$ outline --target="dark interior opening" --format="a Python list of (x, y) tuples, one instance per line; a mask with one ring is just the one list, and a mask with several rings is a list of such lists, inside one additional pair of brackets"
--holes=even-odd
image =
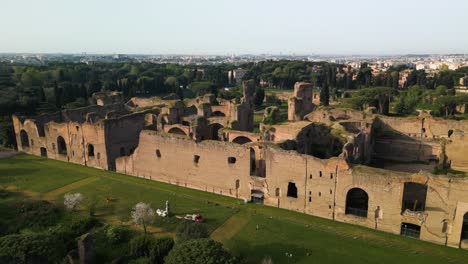
[(29, 138), (27, 132), (25, 130), (21, 130), (20, 132), (20, 136), (21, 146), (24, 148), (29, 148), (30, 144), (29, 146)]
[(88, 157), (90, 157), (90, 158), (95, 156), (94, 151), (94, 146), (92, 144), (88, 144), (88, 150), (87, 148)]
[(297, 195), (297, 188), (295, 184), (295, 183), (290, 182), (288, 183), (287, 196), (290, 197), (295, 198), (299, 197)]
[(368, 211), (368, 194), (363, 190), (359, 188), (353, 188), (348, 191), (346, 198), (346, 208), (345, 213), (351, 215), (353, 215), (361, 217), (367, 217)]
[(421, 227), (418, 225), (407, 223), (403, 223), (402, 222), (401, 227), (400, 235), (419, 239), (420, 237), (420, 233)]
[(57, 143), (58, 151), (59, 154), (66, 155), (67, 153), (67, 147), (65, 141), (63, 137), (59, 136), (57, 139)]
[(426, 203), (427, 189), (427, 185), (418, 183), (411, 182), (407, 182), (404, 184), (404, 188), (402, 204), (402, 212), (406, 211), (404, 210), (416, 211), (416, 212), (425, 210)]

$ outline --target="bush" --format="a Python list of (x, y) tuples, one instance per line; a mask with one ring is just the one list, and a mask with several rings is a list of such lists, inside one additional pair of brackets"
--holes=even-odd
[(174, 245), (174, 241), (171, 237), (168, 237), (164, 238), (156, 239), (155, 244), (151, 249), (150, 252), (150, 262), (153, 263), (164, 263), (164, 259), (169, 253), (172, 249)]
[(130, 253), (131, 257), (137, 258), (144, 257), (148, 257), (151, 263), (163, 263), (164, 257), (168, 255), (174, 245), (173, 239), (168, 237), (164, 238), (155, 239), (154, 237), (145, 235), (139, 235), (132, 239), (129, 244), (130, 248)]
[(57, 262), (65, 256), (66, 252), (66, 247), (56, 235), (52, 233), (28, 233), (26, 234), (18, 234), (8, 235), (0, 238), (0, 257), (7, 258), (16, 258), (21, 260), (21, 262), (30, 263), (50, 263)]
[(28, 200), (14, 203), (9, 206), (15, 213), (15, 220), (14, 224), (18, 229), (27, 228), (38, 228), (52, 226), (57, 224), (63, 214), (63, 209), (47, 201), (39, 200), (40, 201), (32, 200)]
[(178, 243), (165, 259), (165, 264), (195, 264), (218, 263), (228, 264), (231, 263), (238, 263), (235, 258), (231, 256), (231, 254), (224, 249), (221, 243), (214, 241), (210, 239), (195, 239), (179, 244)]
[(133, 257), (149, 257), (150, 255), (150, 250), (154, 247), (156, 239), (153, 237), (144, 234), (142, 235), (137, 236), (130, 240), (129, 244), (129, 248), (130, 254)]
[(184, 242), (192, 239), (207, 238), (209, 237), (209, 233), (205, 226), (203, 224), (189, 221), (184, 221), (179, 224), (176, 229), (176, 239), (178, 243)]
[(129, 237), (131, 232), (130, 231), (130, 230), (122, 226), (109, 226), (106, 230), (106, 237), (110, 243), (115, 244), (120, 243), (126, 241)]

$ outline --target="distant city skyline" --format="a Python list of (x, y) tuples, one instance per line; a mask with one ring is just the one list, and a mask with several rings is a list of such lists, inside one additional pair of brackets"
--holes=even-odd
[(221, 55), (264, 54), (344, 56), (355, 55), (373, 56), (419, 54), (468, 54), (468, 21), (465, 17), (468, 10), (468, 0), (446, 0), (442, 5), (436, 0), (418, 0), (410, 1), (396, 0), (383, 4), (379, 1), (366, 0), (352, 1), (339, 0), (317, 1), (295, 0), (286, 1), (270, 0), (250, 0), (224, 1), (216, 0), (184, 1), (180, 0), (164, 1), (83, 0), (78, 1), (42, 0), (2, 0), (2, 15), (0, 19), (0, 53), (131, 54), (164, 55)]

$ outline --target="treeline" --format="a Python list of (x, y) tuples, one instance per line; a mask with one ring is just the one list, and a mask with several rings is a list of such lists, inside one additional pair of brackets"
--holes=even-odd
[[(460, 78), (468, 74), (468, 66), (454, 71), (445, 68), (436, 74), (429, 75), (422, 71), (411, 70), (404, 66), (394, 67), (383, 73), (375, 74), (366, 62), (358, 70), (345, 65), (323, 62), (285, 61), (264, 61), (256, 63), (249, 63), (238, 66), (225, 64), (219, 65), (186, 65), (139, 63), (98, 63), (94, 64), (62, 63), (51, 63), (39, 66), (8, 64), (0, 64), (0, 144), (12, 147), (15, 143), (11, 122), (11, 114), (16, 113), (31, 115), (53, 112), (62, 109), (87, 106), (93, 93), (101, 91), (120, 91), (125, 98), (173, 94), (182, 99), (212, 93), (227, 100), (243, 96), (239, 85), (226, 89), (219, 89), (230, 86), (227, 72), (239, 67), (248, 71), (244, 79), (254, 79), (257, 85), (256, 94), (257, 105), (261, 105), (265, 94), (263, 89), (267, 87), (275, 89), (293, 89), (294, 83), (301, 81), (310, 82), (321, 89), (321, 105), (328, 105), (331, 98), (338, 99), (346, 95), (346, 91), (357, 91), (346, 103), (354, 108), (361, 109), (367, 105), (376, 106), (381, 113), (386, 114), (390, 111), (390, 102), (397, 102), (396, 111), (401, 114), (413, 113), (416, 107), (425, 106), (437, 107), (434, 111), (438, 113), (453, 113), (454, 105), (464, 101), (464, 97), (453, 98), (453, 89)], [(400, 88), (400, 78), (403, 74), (408, 75), (404, 84)], [(446, 87), (443, 93), (438, 87)], [(373, 87), (387, 87), (392, 89), (375, 88)], [(399, 93), (401, 89), (409, 91)]]

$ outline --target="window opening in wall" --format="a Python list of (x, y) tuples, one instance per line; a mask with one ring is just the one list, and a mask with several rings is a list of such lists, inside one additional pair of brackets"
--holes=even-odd
[(297, 195), (297, 188), (295, 184), (296, 183), (290, 182), (288, 183), (287, 196), (290, 197), (295, 198), (299, 197)]
[(406, 210), (415, 211), (424, 211), (425, 207), (427, 192), (427, 185), (418, 183), (410, 182), (405, 182), (404, 187), (402, 205), (402, 213)]
[(256, 165), (256, 157), (255, 152), (253, 148), (250, 148), (250, 175), (256, 175), (256, 170), (257, 172)]
[(157, 157), (160, 158), (161, 158), (161, 153), (159, 149), (158, 148), (155, 152)]
[(448, 131), (448, 137), (452, 137), (450, 136), (452, 135), (454, 131), (451, 129)]
[(87, 148), (88, 152), (87, 150), (88, 154), (88, 157), (93, 157), (95, 156), (94, 151), (94, 146), (92, 144), (88, 144), (88, 150)]
[(236, 158), (234, 157), (228, 157), (228, 162), (229, 164), (233, 164), (236, 163)]
[(79, 126), (76, 126), (76, 130), (78, 133), (79, 130)]
[(194, 155), (194, 161), (193, 159), (194, 163), (197, 163), (198, 164), (200, 157), (199, 155)]
[(67, 147), (65, 141), (63, 137), (59, 136), (57, 139), (58, 153), (64, 155), (68, 154), (67, 153)]
[(309, 177), (309, 179), (312, 179), (312, 174), (310, 174)]
[(321, 192), (318, 192), (318, 196), (321, 197)]
[(25, 130), (21, 130), (20, 133), (21, 146), (24, 148), (29, 148), (29, 138), (27, 132)]
[(278, 197), (280, 196), (280, 188), (276, 188), (275, 191), (275, 196)]
[(330, 173), (330, 179), (333, 179), (333, 173)]
[(322, 177), (322, 171), (319, 172), (319, 177)]

